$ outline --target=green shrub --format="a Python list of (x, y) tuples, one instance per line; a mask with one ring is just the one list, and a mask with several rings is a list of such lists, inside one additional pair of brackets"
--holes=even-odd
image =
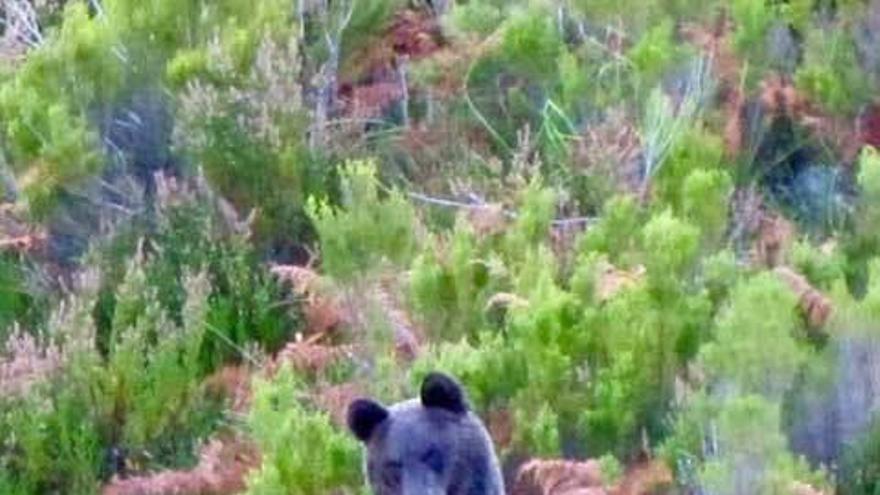
[(730, 250), (723, 250), (706, 257), (701, 260), (701, 276), (703, 280), (703, 284), (709, 292), (709, 294), (714, 303), (722, 301), (728, 296), (731, 289), (736, 286), (741, 274), (735, 253)]
[(754, 88), (762, 78), (770, 63), (768, 52), (768, 36), (779, 14), (777, 5), (773, 2), (767, 2), (763, 0), (734, 0), (730, 6), (730, 12), (736, 27), (733, 42), (736, 52), (746, 60), (748, 73), (746, 80), (750, 88)]
[(696, 169), (687, 176), (682, 185), (682, 198), (681, 203), (684, 216), (693, 222), (701, 231), (704, 244), (711, 246), (719, 245), (726, 232), (730, 197), (733, 191), (732, 180), (728, 174), (720, 170)]
[(249, 474), (247, 481), (247, 493), (251, 495), (267, 495), (283, 493), (297, 495), (315, 495), (343, 490), (347, 493), (356, 493), (363, 484), (361, 477), (361, 454), (360, 447), (351, 435), (332, 426), (328, 417), (324, 414), (313, 411), (303, 403), (305, 390), (289, 366), (284, 366), (272, 380), (255, 379), (253, 402), (247, 422), (251, 434), (260, 449), (262, 456), (261, 466)]
[(5, 341), (7, 329), (17, 322), (28, 328), (37, 328), (43, 323), (50, 303), (50, 297), (44, 288), (36, 285), (29, 276), (30, 263), (27, 259), (11, 253), (1, 253), (0, 258), (0, 342)]
[(299, 64), (289, 62), (301, 57), (299, 41), (290, 34), (286, 37), (275, 35), (272, 30), (252, 32), (244, 30), (244, 55), (236, 54), (238, 42), (215, 42), (204, 49), (183, 51), (165, 69), (184, 89), (179, 92), (174, 134), (175, 149), (203, 170), (211, 185), (241, 211), (257, 210), (254, 231), (255, 241), (262, 247), (285, 249), (309, 234), (304, 207), (306, 196), (326, 194), (332, 183), (332, 167), (324, 167), (319, 158), (309, 153), (306, 141), (307, 112), (302, 100), (301, 71)]
[(684, 53), (683, 45), (675, 41), (674, 22), (669, 18), (663, 18), (645, 33), (634, 46), (627, 51), (626, 55), (631, 61), (634, 66), (635, 74), (638, 79), (639, 87), (644, 91), (652, 89), (660, 83), (668, 70), (676, 63), (682, 61)]
[(546, 403), (537, 408), (537, 415), (533, 414), (532, 408), (525, 409), (519, 408), (515, 410), (514, 421), (515, 428), (513, 441), (518, 446), (525, 449), (533, 455), (544, 458), (558, 458), (561, 448), (558, 416)]
[(706, 345), (701, 351), (701, 359), (709, 376), (740, 394), (759, 394), (772, 399), (780, 399), (791, 383), (798, 369), (808, 356), (806, 348), (796, 339), (800, 321), (796, 312), (797, 300), (788, 287), (771, 273), (762, 273), (739, 283), (732, 291), (728, 305), (718, 316), (714, 341)]
[(830, 290), (834, 284), (843, 279), (846, 263), (841, 252), (833, 246), (816, 246), (806, 240), (801, 240), (793, 244), (790, 254), (792, 266), (815, 286), (823, 290)]
[[(102, 472), (105, 440), (99, 419), (102, 411), (93, 402), (96, 383), (91, 372), (100, 364), (93, 347), (94, 329), (89, 314), (94, 293), (84, 289), (78, 296), (69, 298), (51, 314), (42, 333), (46, 337), (33, 340), (31, 346), (16, 346), (5, 340), (0, 347), (0, 361), (6, 366), (6, 359), (23, 360), (25, 365), (22, 376), (11, 375), (9, 383), (3, 383), (4, 396), (0, 400), (0, 481), (3, 492), (16, 494), (49, 493), (67, 490), (86, 494), (97, 493), (99, 477)], [(5, 351), (14, 351), (17, 355), (7, 355)]]
[(474, 346), (466, 341), (436, 344), (429, 348), (412, 366), (410, 372), (410, 385), (413, 390), (417, 388), (427, 374), (434, 370), (450, 373), (463, 383), (474, 406), (482, 413), (490, 411), (492, 407), (504, 405), (511, 399), (527, 380), (526, 370), (521, 357), (513, 350), (508, 347), (506, 341), (500, 333), (484, 333)]
[(392, 191), (383, 198), (380, 194), (375, 165), (368, 161), (355, 161), (346, 163), (341, 173), (341, 205), (337, 208), (330, 205), (327, 201), (310, 197), (307, 206), (307, 211), (316, 228), (320, 241), (323, 268), (334, 277), (349, 278), (359, 273), (378, 266), (387, 261), (399, 266), (408, 263), (412, 258), (416, 246), (415, 231), (415, 216), (412, 206), (400, 192)]
[(494, 294), (505, 288), (506, 270), (503, 261), (495, 257), (485, 258), (486, 252), (464, 221), (460, 219), (449, 238), (436, 237), (436, 244), (444, 245), (440, 253), (429, 251), (417, 256), (411, 267), (409, 285), (411, 304), (434, 338), (439, 340), (448, 339), (454, 340), (464, 336), (473, 336), (487, 325), (486, 305)]
[(589, 229), (578, 241), (578, 248), (580, 252), (587, 252), (594, 251), (607, 254), (612, 263), (627, 266), (635, 262), (634, 255), (639, 245), (639, 239), (638, 232), (643, 222), (643, 215), (635, 198), (631, 196), (615, 196), (608, 201), (598, 222)]
[(848, 448), (842, 457), (838, 478), (838, 489), (843, 493), (854, 495), (872, 495), (877, 493), (880, 488), (880, 441), (880, 429), (875, 423), (864, 437)]
[(650, 280), (661, 282), (675, 282), (679, 283), (693, 265), (698, 254), (700, 231), (692, 225), (675, 217), (668, 209), (653, 217), (643, 228), (643, 244), (646, 256), (644, 262), (650, 276)]
[[(226, 361), (242, 359), (241, 348), (256, 343), (272, 353), (289, 340), (299, 326), (298, 304), (285, 302), (287, 295), (280, 282), (263, 266), (244, 233), (230, 232), (230, 227), (213, 208), (216, 197), (201, 189), (194, 195), (161, 207), (153, 234), (139, 242), (143, 245), (154, 247), (143, 267), (146, 289), (155, 292), (160, 307), (173, 322), (182, 323), (182, 312), (187, 295), (183, 283), (187, 272), (206, 269), (212, 283), (206, 320), (207, 332), (200, 350), (201, 370), (211, 370)], [(138, 233), (142, 227), (136, 224), (95, 248), (88, 261), (101, 267), (103, 282), (96, 313), (99, 329), (99, 343), (102, 347), (111, 330), (118, 297), (118, 287), (125, 273), (125, 259), (138, 254)]]
[(450, 15), (450, 24), (457, 30), (466, 34), (474, 34), (478, 36), (484, 37), (489, 35), (497, 29), (501, 25), (504, 18), (504, 12), (497, 6), (493, 5), (489, 2), (481, 1), (476, 1), (456, 6), (452, 11)]
[(857, 295), (862, 293), (867, 283), (866, 277), (868, 262), (880, 249), (880, 236), (873, 226), (880, 222), (880, 178), (880, 155), (874, 148), (866, 147), (862, 152), (859, 162), (859, 168), (856, 179), (860, 194), (856, 200), (850, 228), (844, 234), (844, 242), (843, 251), (846, 256), (846, 271), (847, 279), (850, 289)]
[(548, 15), (548, 11), (538, 8), (533, 8), (515, 14), (510, 18), (503, 32), (500, 51), (509, 71), (527, 77), (536, 82), (550, 81), (556, 74), (556, 63), (563, 46), (552, 15)]
[(644, 427), (652, 440), (659, 440), (665, 435), (667, 427), (665, 423), (674, 390), (675, 376), (679, 366), (689, 360), (706, 339), (705, 332), (711, 317), (711, 304), (704, 295), (691, 295), (652, 291), (646, 284), (625, 291), (608, 301), (592, 331), (599, 332), (599, 348), (595, 351), (599, 366), (596, 372), (590, 405), (581, 417), (588, 436), (600, 453), (613, 451), (624, 455), (637, 445)]
[(512, 245), (507, 247), (509, 254), (515, 253), (519, 250), (525, 250), (526, 246), (534, 246), (547, 239), (550, 227), (555, 214), (557, 197), (553, 191), (543, 186), (540, 178), (534, 178), (521, 194), (519, 213), (512, 230), (508, 235), (512, 240)]
[(133, 450), (177, 430), (179, 423), (186, 424), (196, 402), (197, 383), (202, 375), (199, 358), (207, 330), (205, 322), (209, 309), (208, 299), (211, 287), (206, 274), (186, 278), (185, 284), (187, 296), (182, 313), (183, 324), (179, 327), (172, 322), (161, 308), (154, 290), (147, 285), (146, 273), (136, 260), (131, 266), (123, 284), (119, 287), (111, 337), (108, 348), (107, 365), (101, 380), (108, 388), (103, 390), (112, 408), (123, 420), (121, 435), (124, 443)]
[(690, 175), (699, 170), (715, 173), (725, 173), (720, 170), (723, 163), (723, 157), (724, 149), (721, 137), (702, 128), (691, 128), (682, 132), (678, 141), (671, 149), (653, 184), (658, 202), (672, 206), (678, 211), (686, 207), (683, 202), (690, 201), (697, 202), (700, 198), (692, 198), (691, 194), (697, 191), (687, 191), (684, 186)]
[(715, 436), (713, 440), (718, 446), (718, 452), (706, 462), (699, 475), (702, 486), (713, 493), (736, 495), (748, 493), (766, 495), (785, 493), (791, 490), (794, 482), (804, 483), (822, 481), (821, 477), (812, 473), (804, 460), (796, 458), (788, 451), (785, 438), (780, 432), (781, 414), (778, 405), (759, 396), (749, 395), (726, 402), (722, 407), (715, 422)]
[(77, 298), (66, 301), (50, 319), (45, 332), (55, 349), (58, 369), (39, 378), (27, 395), (5, 399), (0, 405), (0, 430), (10, 433), (0, 451), (1, 479), (15, 489), (30, 493), (69, 489), (79, 493), (95, 493), (99, 479), (111, 475), (114, 468), (105, 464), (111, 449), (123, 452), (124, 460), (133, 468), (175, 467), (193, 462), (197, 439), (209, 433), (219, 418), (219, 411), (200, 391), (199, 355), (204, 337), (210, 285), (205, 274), (188, 276), (184, 284), (187, 294), (182, 313), (183, 325), (175, 325), (161, 309), (154, 290), (147, 286), (142, 262), (134, 260), (119, 291), (113, 330), (105, 353), (97, 350), (95, 329), (91, 315), (96, 290), (84, 286)]
[(822, 104), (826, 109), (837, 114), (854, 115), (862, 104), (870, 101), (871, 85), (868, 78), (859, 65), (857, 52), (853, 40), (847, 30), (839, 28), (827, 30), (819, 28), (809, 30), (806, 37), (804, 59), (796, 74), (796, 84), (806, 95)]

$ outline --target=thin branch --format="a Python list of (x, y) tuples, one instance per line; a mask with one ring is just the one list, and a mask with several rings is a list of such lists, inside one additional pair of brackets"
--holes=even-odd
[[(468, 203), (442, 198), (433, 197), (414, 192), (407, 192), (406, 195), (410, 198), (421, 202), (438, 206), (471, 210), (482, 210), (489, 206), (484, 203)], [(578, 225), (588, 225), (598, 220), (598, 217), (584, 217), (575, 217), (554, 219), (550, 224), (555, 227), (562, 227)], [(515, 219), (519, 216), (517, 212), (507, 210), (503, 210), (503, 214), (511, 219)]]
[(26, 0), (5, 0), (3, 4), (8, 19), (7, 29), (17, 31), (20, 29), (24, 32), (12, 32), (14, 36), (31, 48), (35, 48), (43, 43), (43, 37), (39, 26), (37, 14), (30, 2)]

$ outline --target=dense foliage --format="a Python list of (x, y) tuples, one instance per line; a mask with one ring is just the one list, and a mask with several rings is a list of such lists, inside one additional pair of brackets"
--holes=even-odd
[[(476, 412), (486, 420), (505, 465), (531, 457), (596, 459), (611, 486), (653, 459), (671, 471), (675, 493), (779, 494), (801, 489), (859, 495), (877, 493), (880, 465), (880, 174), (880, 0), (574, 1), (6, 0), (0, 12), (0, 493), (128, 493), (125, 487), (186, 481), (167, 493), (319, 494), (364, 492), (360, 450), (339, 414), (354, 395), (370, 394), (389, 402), (413, 395), (430, 370), (449, 371), (463, 382)], [(206, 445), (259, 453), (217, 460)], [(207, 471), (210, 489), (196, 482)]]

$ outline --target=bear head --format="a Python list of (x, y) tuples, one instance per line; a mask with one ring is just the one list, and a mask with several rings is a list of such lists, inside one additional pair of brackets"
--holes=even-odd
[(376, 495), (502, 495), (504, 491), (501, 473), (491, 440), (480, 419), (470, 410), (462, 387), (452, 377), (439, 373), (431, 373), (422, 382), (420, 398), (406, 401), (387, 407), (371, 399), (357, 399), (349, 406), (347, 419), (350, 430), (366, 447), (366, 470), (369, 483)]

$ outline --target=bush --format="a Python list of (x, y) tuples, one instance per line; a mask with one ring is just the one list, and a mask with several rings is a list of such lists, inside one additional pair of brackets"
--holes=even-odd
[(514, 443), (537, 457), (546, 458), (555, 458), (559, 456), (561, 447), (559, 428), (559, 417), (546, 403), (537, 408), (537, 415), (533, 415), (531, 408), (525, 409), (520, 408), (515, 410), (514, 424), (516, 428), (514, 432)]
[(806, 37), (804, 61), (796, 72), (796, 86), (828, 110), (837, 114), (854, 115), (861, 105), (869, 101), (871, 92), (871, 86), (868, 78), (859, 65), (855, 44), (847, 31), (839, 27), (831, 30), (811, 29)]
[(868, 282), (865, 277), (869, 261), (880, 248), (880, 237), (872, 226), (880, 222), (880, 163), (880, 155), (874, 148), (866, 147), (862, 152), (859, 162), (859, 169), (856, 179), (861, 193), (855, 202), (855, 210), (852, 215), (850, 228), (844, 234), (845, 243), (843, 249), (847, 259), (846, 271), (847, 279), (850, 289), (856, 294), (861, 294)]
[(714, 493), (736, 495), (754, 494), (767, 495), (790, 492), (795, 482), (804, 483), (822, 481), (821, 475), (813, 474), (804, 461), (793, 457), (788, 451), (785, 438), (780, 432), (781, 419), (779, 406), (759, 396), (748, 395), (730, 401), (723, 405), (714, 424), (716, 428), (713, 440), (719, 450), (706, 462), (700, 473), (700, 481), (704, 488)]
[(778, 401), (791, 384), (800, 366), (809, 357), (806, 348), (796, 338), (799, 325), (796, 310), (797, 299), (783, 283), (771, 274), (763, 273), (741, 282), (733, 289), (728, 306), (718, 315), (714, 341), (706, 345), (701, 351), (701, 359), (709, 375), (722, 386), (738, 394), (759, 394)]
[(404, 265), (412, 259), (416, 243), (414, 227), (415, 215), (412, 207), (400, 192), (393, 191), (381, 197), (374, 163), (367, 161), (347, 162), (341, 173), (341, 204), (339, 208), (333, 207), (325, 199), (309, 198), (307, 211), (316, 228), (320, 241), (323, 268), (333, 276), (343, 279), (352, 277), (359, 273), (378, 266), (387, 261), (399, 266)]
[(173, 193), (159, 209), (155, 231), (144, 240), (137, 237), (142, 227), (136, 224), (97, 246), (89, 259), (102, 268), (103, 282), (96, 314), (99, 330), (99, 341), (102, 348), (111, 331), (113, 316), (116, 310), (119, 285), (125, 273), (125, 260), (143, 250), (148, 258), (143, 265), (145, 288), (155, 292), (160, 307), (173, 322), (181, 323), (186, 293), (182, 284), (188, 271), (206, 270), (211, 282), (211, 290), (206, 318), (206, 334), (200, 350), (200, 366), (203, 371), (213, 369), (221, 363), (242, 358), (242, 348), (255, 343), (272, 352), (288, 341), (300, 325), (297, 304), (285, 302), (288, 296), (286, 291), (261, 263), (245, 232), (238, 232), (216, 210), (216, 199), (208, 190), (198, 189), (187, 193)]
[(299, 65), (289, 61), (300, 58), (300, 45), (291, 33), (286, 39), (267, 30), (252, 35), (246, 31), (248, 55), (236, 55), (236, 45), (215, 40), (204, 50), (183, 52), (169, 64), (167, 71), (184, 86), (178, 97), (178, 109), (174, 132), (175, 149), (202, 169), (211, 185), (241, 211), (256, 209), (255, 238), (260, 246), (283, 251), (309, 233), (304, 208), (306, 196), (326, 193), (332, 184), (331, 167), (323, 167), (319, 159), (308, 152), (305, 140), (307, 113), (302, 100), (301, 73)]
[(500, 50), (508, 69), (518, 75), (526, 77), (535, 82), (550, 81), (554, 77), (556, 70), (556, 63), (562, 49), (560, 37), (552, 18), (545, 9), (534, 8), (527, 11), (520, 12), (511, 17), (504, 30)]
[(839, 482), (838, 486), (841, 493), (852, 495), (875, 495), (880, 487), (877, 482), (880, 478), (880, 429), (875, 422), (874, 426), (859, 440), (847, 450), (842, 457), (838, 478)]
[(67, 487), (81, 493), (95, 493), (98, 480), (115, 473), (117, 466), (107, 465), (111, 452), (136, 470), (190, 463), (197, 439), (209, 431), (220, 416), (199, 390), (199, 355), (206, 330), (205, 324), (210, 286), (205, 274), (188, 276), (184, 284), (187, 294), (182, 314), (183, 324), (178, 326), (167, 317), (159, 305), (155, 292), (145, 285), (143, 265), (135, 259), (119, 291), (119, 299), (106, 352), (97, 350), (93, 322), (90, 314), (95, 294), (94, 289), (83, 288), (79, 299), (70, 300), (53, 315), (46, 330), (54, 367), (35, 377), (30, 393), (5, 399), (0, 406), (0, 431), (10, 432), (0, 452), (3, 482), (14, 489), (30, 493), (48, 491)]
[(437, 344), (428, 349), (411, 367), (409, 375), (411, 388), (416, 391), (419, 385), (427, 374), (435, 370), (450, 373), (462, 382), (475, 408), (482, 413), (487, 413), (494, 407), (503, 406), (523, 385), (527, 378), (521, 358), (515, 351), (506, 346), (506, 341), (500, 334), (484, 333), (476, 343), (472, 345), (465, 341)]
[(69, 490), (78, 493), (97, 493), (98, 476), (103, 467), (104, 457), (100, 434), (93, 421), (89, 421), (92, 412), (85, 398), (76, 396), (77, 391), (62, 389), (63, 384), (59, 384), (56, 392), (45, 392), (18, 399), (5, 398), (0, 405), (0, 432), (5, 440), (0, 449), (0, 491), (11, 495), (55, 492), (59, 490)]
[(633, 47), (629, 49), (626, 55), (632, 61), (640, 90), (645, 94), (652, 89), (663, 82), (663, 78), (674, 64), (681, 62), (685, 53), (682, 45), (676, 42), (673, 21), (668, 18), (664, 18), (646, 32)]
[(491, 297), (506, 286), (506, 269), (502, 261), (496, 257), (484, 259), (485, 251), (464, 221), (460, 220), (449, 238), (436, 238), (435, 245), (446, 246), (440, 253), (429, 251), (417, 256), (411, 267), (409, 285), (411, 303), (430, 332), (432, 337), (439, 340), (454, 340), (464, 336), (471, 337), (488, 325), (486, 307)]
[(303, 403), (305, 390), (289, 366), (284, 366), (272, 380), (257, 379), (254, 384), (253, 404), (248, 417), (248, 427), (262, 454), (262, 465), (248, 476), (246, 493), (250, 495), (267, 495), (281, 493), (300, 495), (317, 495), (341, 490), (345, 493), (357, 493), (362, 484), (361, 477), (362, 464), (360, 447), (351, 435), (332, 426), (327, 416), (312, 410)]

